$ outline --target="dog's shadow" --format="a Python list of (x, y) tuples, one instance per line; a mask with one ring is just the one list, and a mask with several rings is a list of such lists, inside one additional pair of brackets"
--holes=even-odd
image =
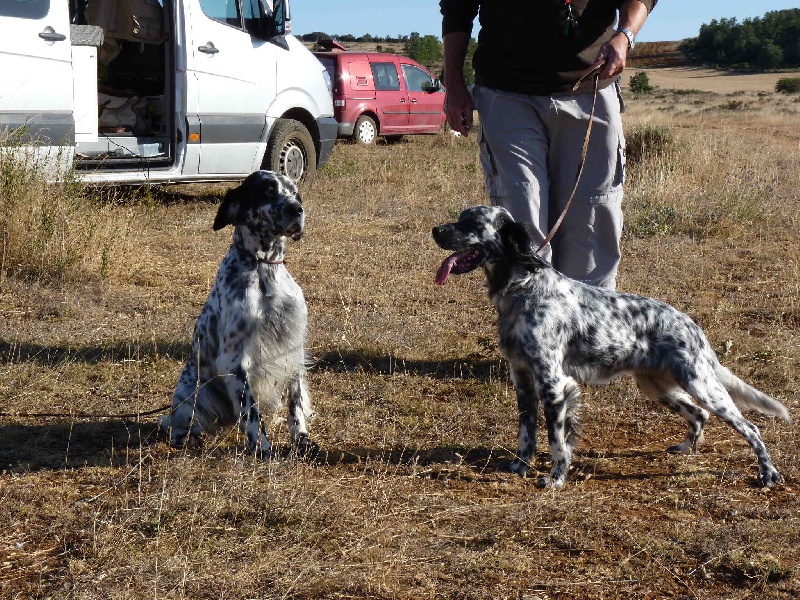
[[(0, 471), (29, 472), (93, 467), (118, 467), (130, 463), (132, 455), (167, 448), (167, 443), (154, 421), (141, 422), (114, 418), (97, 420), (80, 419), (41, 423), (11, 423), (0, 426)], [(341, 449), (327, 447), (317, 448), (304, 459), (320, 466), (333, 468), (340, 466), (377, 470), (395, 468), (399, 473), (432, 478), (455, 478), (471, 480), (495, 473), (507, 473), (513, 452), (505, 449), (484, 447), (467, 448), (443, 445), (425, 448), (407, 446), (383, 448), (362, 447)], [(471, 378), (485, 381), (508, 378), (507, 367), (503, 361), (476, 359), (416, 361), (356, 351), (349, 353), (327, 352), (317, 359), (312, 369), (340, 372), (365, 371), (386, 374), (400, 372), (442, 379)], [(588, 450), (582, 458), (579, 451), (571, 479), (621, 480), (673, 476), (681, 473), (624, 473), (612, 466), (595, 464), (597, 458), (624, 460), (647, 455), (657, 456), (662, 453), (619, 453), (596, 455)], [(70, 349), (10, 344), (0, 341), (0, 355), (9, 356), (13, 353), (15, 359), (58, 364), (74, 358), (75, 351)], [(96, 362), (131, 352), (129, 346), (84, 350), (79, 353), (81, 361)], [(160, 343), (155, 351), (180, 355), (189, 350), (177, 344)], [(536, 459), (534, 472), (544, 473), (550, 458), (541, 450)], [(291, 448), (276, 444), (275, 458), (284, 460), (292, 458)], [(202, 454), (202, 449), (189, 449), (185, 452)], [(241, 451), (230, 447), (231, 452)]]
[(498, 359), (491, 360), (480, 357), (471, 357), (460, 359), (428, 360), (412, 360), (394, 356), (387, 356), (365, 351), (354, 350), (349, 352), (329, 351), (314, 359), (310, 371), (324, 371), (344, 373), (358, 371), (386, 375), (397, 373), (441, 379), (474, 379), (482, 381), (508, 380), (508, 369), (505, 361)]
[(154, 422), (146, 423), (117, 420), (106, 420), (89, 422), (62, 421), (50, 424), (9, 424), (0, 426), (0, 470), (16, 472), (68, 469), (96, 466), (120, 466), (130, 461), (130, 454), (163, 441), (157, 434), (158, 428)]
[[(121, 420), (90, 421), (92, 422), (64, 421), (48, 424), (9, 424), (0, 426), (0, 471), (17, 472), (33, 472), (45, 470), (59, 470), (89, 467), (118, 467), (129, 463), (143, 452), (148, 453), (168, 449), (168, 442), (155, 421), (141, 422)], [(275, 444), (273, 456), (275, 460), (303, 460), (321, 466), (331, 467), (363, 465), (420, 469), (430, 469), (430, 476), (435, 477), (437, 472), (451, 471), (457, 467), (468, 466), (477, 471), (501, 471), (512, 457), (509, 453), (498, 449), (478, 448), (467, 449), (452, 447), (412, 448), (369, 448), (365, 447), (344, 449), (316, 447), (304, 457), (298, 457), (288, 445)], [(201, 447), (176, 450), (200, 456), (206, 451)], [(242, 452), (242, 448), (232, 445), (221, 452)]]
[[(9, 424), (0, 427), (0, 471), (20, 473), (98, 467), (121, 467), (139, 459), (141, 455), (167, 449), (168, 443), (154, 422), (110, 420), (89, 422), (62, 422), (44, 425)], [(361, 447), (342, 449), (320, 447), (301, 459), (324, 468), (346, 468), (363, 470), (368, 473), (476, 482), (505, 474), (512, 475), (507, 467), (513, 458), (512, 452), (503, 448), (440, 446), (425, 448), (405, 446), (384, 448)], [(598, 481), (653, 480), (684, 475), (693, 476), (704, 474), (723, 477), (723, 473), (707, 469), (693, 470), (687, 466), (663, 471), (625, 471), (619, 464), (599, 465), (590, 451), (586, 457), (577, 456), (569, 478), (574, 484), (591, 479)], [(543, 452), (539, 452), (530, 476), (544, 475), (549, 466), (549, 457)], [(618, 459), (624, 463), (626, 459), (659, 456), (659, 452), (633, 452), (603, 456)], [(275, 445), (274, 460), (297, 460), (289, 446)], [(190, 454), (203, 455), (203, 448), (184, 450)], [(243, 449), (230, 447), (225, 452), (238, 452)]]

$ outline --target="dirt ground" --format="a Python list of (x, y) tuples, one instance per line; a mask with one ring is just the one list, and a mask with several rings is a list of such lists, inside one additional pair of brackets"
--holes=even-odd
[[(309, 224), (302, 240), (289, 245), (287, 262), (309, 305), (310, 387), (317, 413), (309, 432), (322, 451), (308, 461), (289, 458), (284, 413), (272, 422), (269, 433), (280, 453), (262, 463), (246, 453), (237, 427), (206, 437), (198, 448), (172, 448), (157, 434), (154, 415), (134, 416), (166, 405), (189, 352), (193, 325), (230, 241), (230, 231), (210, 229), (225, 185), (147, 191), (108, 207), (90, 190), (85, 222), (120, 233), (108, 243), (107, 269), (62, 282), (14, 270), (14, 260), (1, 261), (0, 301), (0, 599), (266, 599), (495, 600), (615, 599), (788, 600), (800, 597), (800, 438), (797, 425), (751, 413), (785, 482), (769, 490), (756, 486), (756, 460), (747, 444), (720, 421), (712, 418), (697, 456), (674, 455), (663, 451), (686, 435), (683, 420), (644, 399), (629, 379), (583, 390), (583, 429), (566, 486), (560, 491), (535, 489), (551, 460), (543, 431), (530, 478), (520, 478), (506, 469), (516, 446), (516, 399), (497, 342), (495, 318), (480, 272), (454, 276), (443, 286), (433, 285), (434, 275), (446, 254), (431, 242), (431, 227), (454, 218), (466, 206), (487, 203), (474, 137), (456, 138), (446, 132), (364, 147), (342, 141), (303, 198)], [(702, 325), (721, 361), (744, 379), (778, 399), (800, 419), (800, 135), (800, 105), (793, 96), (772, 93), (770, 76), (728, 76), (704, 70), (647, 70), (658, 92), (629, 98), (625, 124), (629, 146), (645, 138), (639, 158), (629, 158), (625, 194), (625, 231), (619, 289), (665, 300)], [(694, 94), (703, 82), (735, 91)]]

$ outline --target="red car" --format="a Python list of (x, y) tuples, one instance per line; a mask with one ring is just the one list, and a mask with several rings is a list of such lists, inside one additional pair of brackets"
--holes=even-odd
[(314, 53), (330, 73), (333, 89), (334, 118), (339, 122), (338, 136), (350, 138), (361, 144), (373, 144), (378, 136), (387, 137), (415, 134), (437, 133), (447, 119), (443, 111), (444, 87), (425, 68), (410, 58), (394, 54), (335, 51)]

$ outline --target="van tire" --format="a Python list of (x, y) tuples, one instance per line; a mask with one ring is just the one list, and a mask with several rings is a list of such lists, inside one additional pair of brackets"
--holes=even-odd
[(353, 138), (358, 144), (367, 145), (371, 145), (375, 143), (378, 135), (378, 129), (375, 120), (363, 113), (356, 121), (354, 129)]
[(287, 176), (296, 182), (311, 184), (315, 178), (317, 161), (316, 150), (313, 140), (307, 128), (299, 121), (292, 119), (278, 119), (273, 127), (262, 164), (263, 169), (279, 172)]

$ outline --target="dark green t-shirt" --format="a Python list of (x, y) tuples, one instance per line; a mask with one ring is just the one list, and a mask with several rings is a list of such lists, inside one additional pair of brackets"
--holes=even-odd
[[(471, 35), (475, 16), (479, 17), (480, 29), (477, 48), (473, 60), (477, 84), (502, 90), (541, 95), (569, 92), (579, 77), (597, 58), (600, 46), (612, 38), (617, 17), (617, 10), (624, 0), (571, 0), (571, 11), (577, 26), (567, 25), (566, 0), (440, 0), (440, 7), (443, 18), (443, 35), (453, 32), (463, 32)], [(640, 0), (650, 12), (658, 0)]]

